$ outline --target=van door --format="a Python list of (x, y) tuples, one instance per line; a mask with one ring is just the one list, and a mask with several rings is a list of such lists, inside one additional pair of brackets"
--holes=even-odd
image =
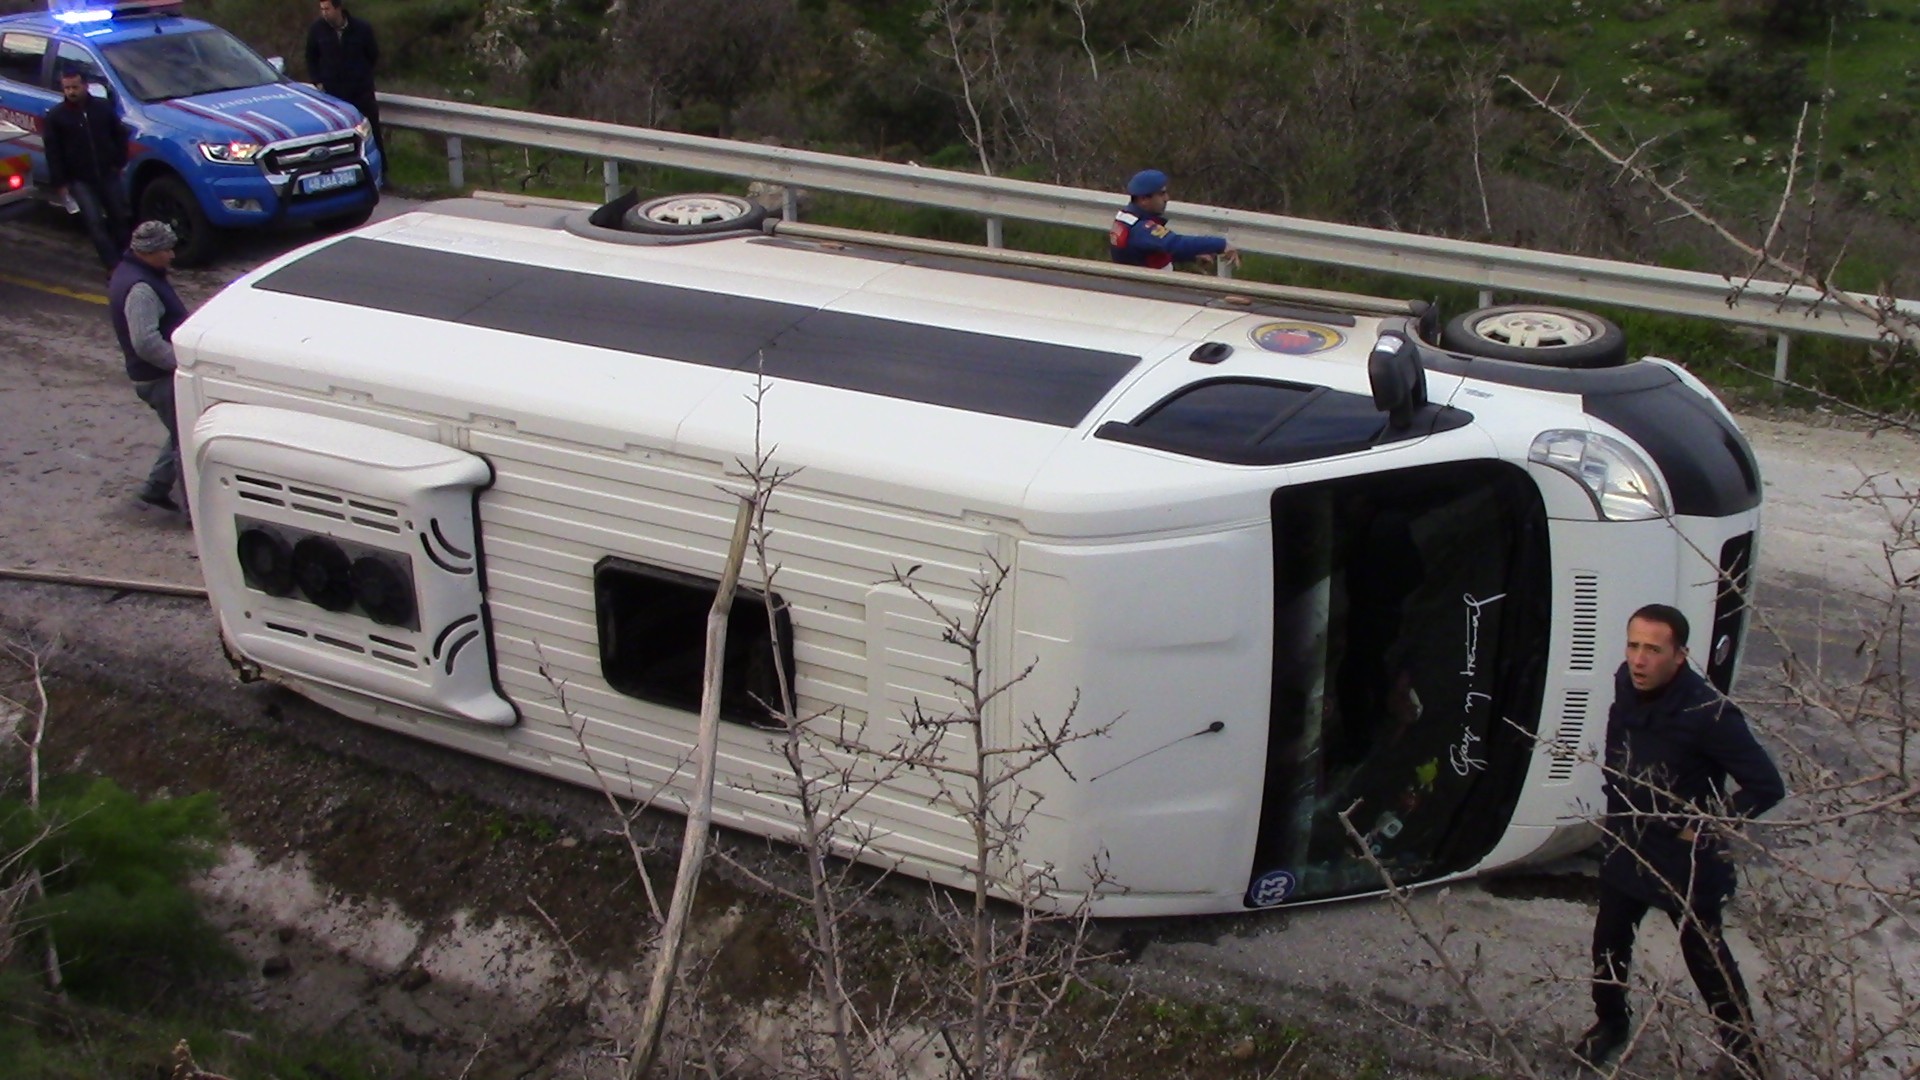
[(1472, 866), (1500, 839), (1522, 787), (1536, 736), (1552, 616), (1547, 523), (1537, 489), (1521, 468), (1479, 460), (1281, 488), (1272, 499), (1275, 571), (1275, 627), (1269, 753), (1249, 907), (1374, 891), (1384, 887), (1380, 872), (1362, 857), (1340, 821), (1343, 810), (1396, 883), (1419, 882)]

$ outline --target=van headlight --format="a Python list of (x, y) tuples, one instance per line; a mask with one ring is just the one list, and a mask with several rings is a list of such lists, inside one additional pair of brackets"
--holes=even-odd
[(1591, 431), (1560, 429), (1543, 432), (1534, 439), (1529, 451), (1528, 460), (1560, 470), (1580, 481), (1589, 490), (1603, 518), (1616, 521), (1641, 520), (1668, 517), (1671, 505), (1658, 472), (1640, 452), (1618, 439)]

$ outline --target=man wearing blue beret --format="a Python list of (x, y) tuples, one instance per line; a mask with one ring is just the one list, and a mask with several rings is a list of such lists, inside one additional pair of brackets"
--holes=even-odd
[(1110, 233), (1110, 255), (1114, 262), (1159, 270), (1175, 263), (1197, 261), (1209, 265), (1216, 255), (1233, 265), (1239, 262), (1239, 252), (1222, 236), (1188, 236), (1176, 233), (1169, 228), (1165, 213), (1169, 200), (1167, 175), (1160, 170), (1148, 169), (1135, 174), (1125, 187), (1131, 201), (1116, 214)]

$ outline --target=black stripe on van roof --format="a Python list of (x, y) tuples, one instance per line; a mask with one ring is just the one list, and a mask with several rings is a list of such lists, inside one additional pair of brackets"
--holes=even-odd
[(733, 370), (752, 370), (760, 353), (768, 376), (1064, 427), (1075, 426), (1141, 359), (1136, 356), (928, 326), (726, 294), (522, 264), (351, 236), (311, 253), (256, 282), (254, 288), (466, 325)]

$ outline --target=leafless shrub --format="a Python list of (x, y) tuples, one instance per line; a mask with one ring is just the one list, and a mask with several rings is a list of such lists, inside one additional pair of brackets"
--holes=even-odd
[[(39, 809), (42, 783), (42, 752), (49, 710), (44, 671), (46, 652), (10, 642), (4, 648), (6, 658), (21, 672), (18, 681), (23, 690), (0, 693), (0, 736), (24, 749), (26, 804), (30, 811)], [(28, 862), (35, 849), (51, 835), (49, 826), (15, 852), (0, 852), (0, 964), (4, 963), (27, 935), (37, 929), (42, 941), (42, 967), (48, 990), (59, 995), (64, 985), (59, 949), (49, 928), (23, 926), (17, 915), (28, 901), (45, 902), (46, 890), (41, 871)]]
[[(1044, 800), (1029, 778), (1044, 768), (1076, 781), (1061, 752), (1076, 742), (1105, 735), (1109, 725), (1077, 726), (1076, 705), (1058, 719), (1029, 715), (996, 734), (994, 722), (1010, 692), (1032, 674), (1032, 664), (998, 678), (990, 661), (993, 615), (1011, 569), (990, 556), (968, 605), (960, 607), (928, 590), (915, 578), (916, 567), (896, 572), (892, 582), (912, 594), (941, 626), (942, 639), (961, 654), (965, 673), (949, 677), (953, 706), (938, 711), (917, 700), (908, 721), (920, 742), (889, 755), (933, 779), (937, 804), (965, 821), (973, 838), (972, 863), (967, 870), (972, 897), (964, 903), (947, 893), (935, 893), (934, 914), (959, 965), (927, 972), (935, 999), (943, 1004), (940, 1029), (959, 1075), (970, 1078), (1010, 1078), (1028, 1073), (1034, 1041), (1095, 957), (1088, 941), (1090, 895), (1112, 886), (1102, 863), (1080, 868), (1072, 891), (1080, 900), (1065, 897), (1058, 867), (1031, 862), (1020, 852), (1030, 821)], [(1007, 918), (992, 908), (995, 895), (1011, 900), (1018, 910)]]
[(564, 110), (599, 119), (647, 126), (709, 129), (723, 137), (732, 135), (734, 113), (778, 66), (797, 34), (797, 10), (792, 0), (611, 0), (590, 51), (574, 57), (554, 78), (555, 104)]

